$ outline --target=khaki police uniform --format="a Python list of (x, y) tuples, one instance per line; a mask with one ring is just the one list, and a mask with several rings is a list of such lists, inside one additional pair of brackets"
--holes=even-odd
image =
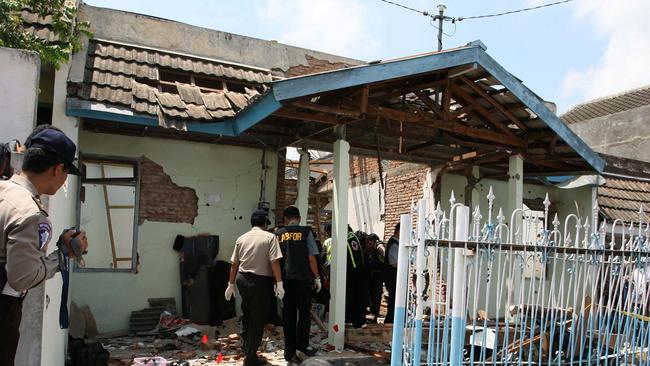
[(273, 280), (271, 263), (283, 257), (277, 239), (274, 235), (263, 230), (259, 227), (253, 227), (250, 231), (244, 234), (237, 239), (231, 259), (232, 263), (240, 263), (236, 280), (237, 288), (242, 300), (241, 306), (242, 314), (242, 335), (245, 356), (247, 360), (257, 360), (256, 352), (261, 342), (265, 323), (268, 317), (270, 307), (276, 304), (271, 302), (273, 298)]
[(28, 179), (22, 176), (14, 175), (9, 181), (0, 181), (0, 223), (3, 233), (0, 237), (0, 264), (2, 275), (0, 285), (2, 292), (0, 299), (0, 365), (12, 365), (19, 337), (18, 329), (20, 324), (22, 309), (22, 301), (28, 290), (37, 286), (47, 279), (51, 278), (59, 269), (59, 251), (46, 255), (47, 248), (52, 236), (52, 226), (47, 213), (40, 200), (38, 192)]

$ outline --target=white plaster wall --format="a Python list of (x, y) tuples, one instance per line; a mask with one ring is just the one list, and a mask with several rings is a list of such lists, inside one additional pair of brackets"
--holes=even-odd
[(362, 184), (351, 186), (348, 191), (348, 221), (354, 230), (360, 230), (369, 233), (375, 233), (381, 238), (384, 232), (384, 222), (381, 215), (384, 213), (385, 201), (385, 197), (382, 191), (380, 203), (380, 182), (377, 181), (370, 184)]
[[(154, 297), (176, 297), (177, 307), (181, 307), (179, 264), (178, 256), (171, 246), (176, 234), (189, 235), (207, 232), (220, 235), (220, 250), (218, 259), (229, 260), (236, 237), (250, 229), (250, 214), (256, 207), (259, 196), (261, 170), (260, 161), (262, 150), (213, 144), (196, 143), (184, 141), (122, 136), (81, 132), (80, 141), (82, 152), (87, 153), (129, 157), (146, 157), (161, 165), (175, 184), (195, 189), (199, 200), (199, 209), (195, 224), (154, 222), (146, 221), (138, 227), (138, 249), (141, 264), (139, 273), (73, 273), (73, 300), (79, 305), (89, 305), (94, 314), (101, 332), (124, 329), (128, 328), (130, 312), (148, 307), (147, 299)], [(266, 201), (275, 203), (277, 158), (267, 153), (267, 165), (272, 166), (267, 174)], [(222, 198), (220, 204), (205, 206), (204, 193), (219, 193)], [(97, 242), (90, 238), (90, 246), (110, 244)]]
[(22, 143), (35, 126), (39, 79), (40, 59), (37, 53), (29, 51), (0, 47), (0, 110), (2, 114), (0, 125), (0, 141), (4, 142), (17, 137)]
[[(61, 299), (61, 293), (62, 283), (61, 276), (57, 274), (45, 283), (45, 298), (43, 322), (43, 337), (41, 355), (41, 366), (57, 366), (64, 365), (67, 340), (67, 330), (60, 329), (59, 322), (59, 310)], [(76, 226), (76, 197), (78, 178), (70, 174), (65, 187), (59, 190), (55, 196), (50, 197), (49, 204), (49, 216), (53, 225), (54, 243), (58, 236), (64, 229)], [(62, 130), (73, 142), (77, 143), (79, 122), (77, 118), (65, 116), (65, 103), (67, 88), (67, 79), (69, 64), (63, 64), (55, 74), (52, 124)], [(68, 301), (73, 290), (74, 279), (71, 279), (71, 286)], [(49, 251), (55, 250), (57, 246), (50, 244)]]

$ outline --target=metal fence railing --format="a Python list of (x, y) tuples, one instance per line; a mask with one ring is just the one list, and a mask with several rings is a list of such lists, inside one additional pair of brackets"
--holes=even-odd
[(650, 365), (650, 312), (648, 308), (650, 292), (650, 247), (648, 241), (650, 226), (641, 209), (636, 223), (598, 221), (598, 206), (593, 209), (593, 217), (584, 219), (570, 213), (562, 224), (556, 216), (550, 222), (548, 197), (544, 202), (545, 211), (540, 215), (519, 209), (511, 213), (508, 225), (501, 210), (494, 216), (493, 209), (494, 194), (489, 193), (487, 217), (483, 218), (478, 208), (471, 213), (468, 207), (452, 201), (449, 212), (442, 212), (439, 204), (435, 210), (428, 210), (423, 199), (411, 214), (401, 215), (401, 227), (416, 230), (401, 230), (399, 260), (391, 365), (398, 365), (532, 365)]

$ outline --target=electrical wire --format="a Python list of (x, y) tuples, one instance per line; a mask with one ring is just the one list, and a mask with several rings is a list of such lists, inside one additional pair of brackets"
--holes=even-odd
[(459, 21), (467, 20), (472, 19), (479, 19), (497, 17), (507, 15), (524, 12), (543, 8), (566, 3), (573, 1), (574, 0), (562, 0), (564, 1), (559, 1), (538, 6), (526, 8), (510, 11), (500, 13), (483, 15), (475, 16), (461, 17), (455, 18)]
[(423, 11), (412, 8), (409, 7), (398, 3), (387, 0), (380, 0), (380, 1), (397, 6), (410, 11), (416, 12), (425, 16), (430, 16), (430, 13), (426, 11)]
[[(457, 29), (457, 25), (455, 20), (452, 20), (452, 23), (454, 26), (453, 32), (450, 34), (443, 31), (442, 33), (446, 36), (449, 37), (453, 37), (455, 34)], [(435, 23), (436, 21), (432, 19), (430, 21), (430, 25), (434, 28), (438, 30), (439, 30), (439, 28)]]

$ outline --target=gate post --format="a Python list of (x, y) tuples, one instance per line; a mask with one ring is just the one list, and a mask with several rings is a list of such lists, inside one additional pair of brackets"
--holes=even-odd
[[(465, 299), (466, 294), (465, 249), (454, 249), (453, 285), (452, 302), (452, 325), (451, 329), (450, 362), (450, 366), (461, 366), (463, 363), (463, 354), (465, 334), (465, 316), (466, 312)], [(469, 220), (470, 211), (468, 206), (462, 205), (456, 208), (455, 231), (455, 241), (466, 242), (468, 238)]]
[(423, 323), (424, 303), (424, 296), (423, 296), (425, 284), (424, 273), (426, 264), (425, 259), (425, 245), (426, 219), (427, 201), (423, 199), (419, 201), (418, 209), (417, 238), (416, 267), (416, 302), (417, 300), (415, 319), (415, 340), (413, 356), (413, 365), (419, 365), (421, 362), (422, 338)]
[(391, 366), (399, 366), (403, 365), (403, 351), (406, 301), (406, 296), (408, 284), (409, 248), (411, 246), (412, 226), (412, 220), (410, 214), (402, 214), (400, 217), (400, 230), (397, 273), (396, 292), (396, 297), (394, 313), (394, 319), (392, 339), (391, 362)]

